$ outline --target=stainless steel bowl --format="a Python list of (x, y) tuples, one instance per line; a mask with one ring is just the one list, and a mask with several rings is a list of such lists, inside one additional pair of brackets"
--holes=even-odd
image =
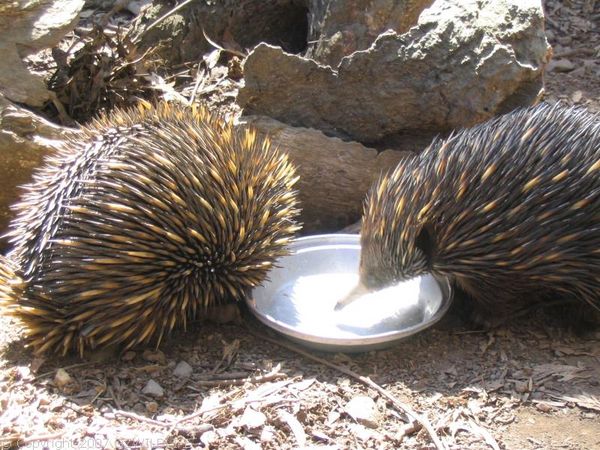
[[(339, 311), (334, 311), (335, 303), (357, 284), (360, 250), (359, 235), (331, 234), (299, 238), (290, 245), (292, 253), (278, 261), (278, 267), (269, 272), (269, 279), (254, 290), (248, 304), (250, 309), (261, 322), (302, 344), (320, 350), (333, 351), (356, 352), (385, 348), (436, 323), (446, 312), (451, 302), (452, 292), (449, 282), (427, 275), (403, 282), (403, 286), (390, 288), (405, 292), (402, 296), (394, 296), (395, 292), (390, 292), (392, 299), (379, 304), (373, 302), (347, 313), (352, 304)], [(327, 273), (329, 283), (319, 286), (320, 291), (312, 293), (317, 285), (310, 283)], [(302, 301), (298, 301), (297, 292), (302, 289), (311, 295), (301, 295)]]

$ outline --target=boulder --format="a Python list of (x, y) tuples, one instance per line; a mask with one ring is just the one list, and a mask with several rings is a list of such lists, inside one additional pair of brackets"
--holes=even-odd
[(245, 114), (268, 116), (294, 126), (320, 129), (328, 134), (344, 137), (367, 143), (377, 142), (389, 136), (410, 132), (441, 131), (472, 125), (519, 106), (532, 103), (541, 95), (543, 87), (542, 75), (551, 50), (544, 33), (544, 16), (540, 0), (438, 0), (421, 13), (416, 24), (405, 33), (391, 30), (380, 34), (367, 49), (356, 51), (342, 58), (337, 66), (330, 66), (306, 57), (286, 53), (273, 45), (259, 44), (248, 56), (244, 65), (245, 85), (240, 91), (237, 99)]
[(317, 130), (293, 127), (269, 118), (257, 116), (242, 117), (242, 122), (254, 126), (260, 135), (267, 135), (275, 146), (286, 152), (297, 168), (299, 179), (297, 186), (302, 209), (301, 220), (303, 224), (302, 234), (336, 231), (360, 219), (365, 195), (373, 182), (384, 172), (396, 166), (401, 161), (414, 155), (409, 151), (384, 150), (379, 151), (356, 142), (349, 142), (333, 137), (329, 137)]
[(433, 3), (433, 0), (311, 0), (310, 7), (308, 46), (305, 56), (333, 67), (337, 66), (342, 58), (356, 51), (368, 49), (379, 35), (388, 30), (392, 30), (398, 33), (404, 33), (415, 25), (421, 12)]
[(21, 58), (45, 48), (51, 47), (58, 43), (63, 36), (75, 27), (85, 0), (19, 0), (0, 3), (0, 72), (0, 92), (12, 101), (39, 107), (50, 99), (50, 93), (47, 89), (43, 79), (29, 71)]

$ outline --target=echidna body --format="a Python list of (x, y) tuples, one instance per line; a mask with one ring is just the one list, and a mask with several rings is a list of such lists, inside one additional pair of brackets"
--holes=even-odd
[(451, 278), (472, 298), (473, 316), (490, 324), (538, 302), (580, 300), (579, 305), (587, 305), (592, 318), (600, 309), (600, 117), (583, 110), (543, 104), (510, 113), (470, 129), (464, 130), (444, 140), (438, 139), (419, 155), (403, 163), (373, 186), (365, 204), (362, 232), (361, 280), (367, 287), (378, 288), (428, 272)]
[(14, 248), (0, 270), (0, 296), (8, 308), (23, 321), (31, 344), (36, 351), (83, 352), (87, 349), (110, 344), (132, 345), (159, 341), (174, 328), (200, 316), (207, 307), (242, 298), (247, 290), (261, 282), (296, 230), (297, 213), (294, 170), (285, 156), (250, 130), (241, 131), (202, 108), (192, 109), (162, 104), (156, 107), (116, 112), (83, 129), (81, 136), (71, 141), (68, 150), (56, 156), (37, 172), (34, 183), (28, 186), (11, 229)]

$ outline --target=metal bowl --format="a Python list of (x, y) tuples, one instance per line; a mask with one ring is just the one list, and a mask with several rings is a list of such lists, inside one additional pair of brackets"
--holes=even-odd
[[(249, 308), (260, 321), (301, 344), (321, 350), (330, 351), (359, 352), (385, 348), (436, 323), (446, 312), (451, 302), (452, 292), (449, 282), (427, 275), (408, 280), (390, 289), (384, 300), (371, 300), (366, 304), (355, 307), (351, 304), (339, 311), (334, 310), (335, 303), (355, 287), (357, 282), (360, 251), (360, 240), (358, 235), (340, 234), (301, 237), (291, 244), (291, 254), (281, 259), (277, 267), (269, 273), (269, 279), (254, 290), (248, 301)], [(318, 277), (327, 276), (327, 284), (323, 284)]]

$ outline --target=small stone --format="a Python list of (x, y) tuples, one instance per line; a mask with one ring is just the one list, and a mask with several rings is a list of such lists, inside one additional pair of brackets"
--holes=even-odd
[(529, 392), (528, 391), (528, 383), (526, 382), (516, 381), (514, 387), (516, 392), (521, 393)]
[(366, 443), (366, 442), (375, 437), (375, 433), (370, 429), (369, 429), (363, 425), (356, 423), (352, 423), (348, 428), (351, 433), (358, 439)]
[(266, 416), (261, 412), (255, 410), (247, 406), (239, 420), (238, 425), (247, 429), (250, 430), (256, 429), (261, 427), (265, 424), (266, 420)]
[(193, 368), (185, 361), (180, 361), (175, 368), (173, 372), (174, 375), (181, 378), (187, 378), (191, 376), (193, 372)]
[(218, 433), (215, 431), (207, 431), (201, 435), (200, 440), (207, 448), (218, 441), (219, 437)]
[(131, 1), (127, 2), (126, 7), (126, 9), (134, 15), (137, 16), (141, 13), (142, 10), (152, 3), (150, 0), (134, 0), (136, 1)]
[(369, 396), (358, 396), (351, 399), (345, 407), (345, 412), (358, 422), (370, 428), (377, 428), (381, 419), (381, 415), (378, 410), (374, 401)]
[(64, 388), (64, 387), (72, 382), (72, 379), (66, 370), (59, 368), (56, 372), (54, 379), (54, 382), (56, 386), (60, 389)]
[(273, 442), (276, 436), (275, 429), (274, 427), (270, 426), (265, 426), (262, 431), (260, 435), (260, 442), (264, 444), (268, 443)]
[(153, 350), (145, 349), (142, 355), (143, 359), (149, 362), (154, 362), (162, 364), (166, 363), (166, 358), (163, 352), (159, 350)]
[(32, 373), (37, 373), (39, 369), (44, 363), (46, 360), (45, 358), (37, 357), (35, 358), (34, 358), (30, 365), (30, 369)]
[(128, 362), (132, 361), (135, 357), (136, 356), (136, 352), (132, 351), (128, 351), (124, 353), (121, 358), (122, 361)]
[(247, 437), (243, 436), (236, 436), (235, 441), (242, 450), (261, 450), (261, 446), (253, 441)]
[(536, 403), (536, 407), (539, 411), (547, 413), (551, 412), (553, 408), (549, 405), (546, 403)]
[(579, 103), (581, 100), (583, 96), (583, 94), (581, 90), (578, 90), (574, 92), (573, 93), (571, 96), (571, 100), (575, 103)]
[(31, 371), (29, 367), (23, 366), (17, 366), (15, 376), (17, 380), (23, 380), (29, 378), (31, 374)]
[(547, 71), (552, 72), (569, 72), (574, 70), (575, 66), (573, 62), (567, 59), (559, 59), (555, 60), (551, 60), (547, 67)]
[(153, 401), (149, 401), (151, 402), (146, 402), (145, 405), (147, 411), (153, 414), (157, 412), (158, 410), (158, 403), (157, 403)]
[(151, 379), (147, 382), (147, 383), (145, 387), (143, 388), (142, 393), (148, 395), (155, 397), (163, 397), (164, 395), (164, 389), (155, 381)]

